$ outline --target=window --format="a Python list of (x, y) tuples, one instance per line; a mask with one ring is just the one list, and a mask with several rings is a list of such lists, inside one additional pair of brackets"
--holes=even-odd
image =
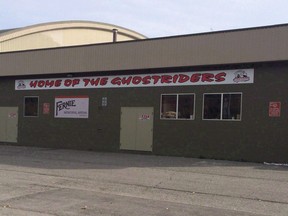
[(24, 100), (24, 116), (27, 117), (36, 117), (38, 116), (39, 104), (38, 106), (39, 102), (39, 98), (37, 97), (25, 97)]
[(161, 119), (172, 119), (189, 120), (193, 120), (194, 118), (194, 98), (195, 98), (194, 94), (163, 94), (165, 95), (161, 95)]
[(204, 94), (203, 117), (203, 119), (207, 119), (226, 120), (241, 120), (241, 113), (242, 97), (242, 93), (217, 93), (213, 94)]

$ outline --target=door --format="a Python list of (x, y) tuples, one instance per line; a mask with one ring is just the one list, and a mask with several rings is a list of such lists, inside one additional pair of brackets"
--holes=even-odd
[(121, 107), (120, 141), (120, 149), (126, 150), (147, 151), (152, 151), (153, 139), (153, 107)]
[(18, 107), (0, 107), (0, 142), (17, 142), (18, 128)]

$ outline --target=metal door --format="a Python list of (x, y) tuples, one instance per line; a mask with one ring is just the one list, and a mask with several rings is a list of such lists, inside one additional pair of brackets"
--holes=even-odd
[(120, 145), (120, 149), (126, 150), (147, 151), (152, 151), (153, 139), (153, 107), (121, 107), (121, 118)]
[(0, 142), (17, 142), (18, 128), (18, 107), (0, 107)]

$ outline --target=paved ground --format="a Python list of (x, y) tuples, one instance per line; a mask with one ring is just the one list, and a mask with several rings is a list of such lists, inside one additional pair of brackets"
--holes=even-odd
[(259, 164), (171, 157), (166, 157), (118, 153), (106, 153), (21, 147), (0, 146), (0, 215), (19, 216), (83, 215), (148, 216), (152, 215), (159, 216), (205, 216), (209, 215), (218, 216), (233, 216), (288, 215), (288, 167), (270, 166)]

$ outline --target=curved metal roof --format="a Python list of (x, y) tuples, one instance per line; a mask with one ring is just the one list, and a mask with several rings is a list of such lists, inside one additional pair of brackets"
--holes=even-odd
[[(106, 42), (112, 42), (113, 29), (117, 29), (117, 37), (119, 41), (133, 40), (146, 39), (147, 37), (139, 33), (129, 29), (119, 26), (105, 23), (88, 21), (64, 21), (58, 22), (44, 23), (21, 28), (4, 30), (0, 30), (0, 49), (2, 45), (0, 52), (34, 49), (65, 46), (89, 44), (101, 43)], [(57, 43), (52, 44), (51, 40), (52, 41), (57, 41)], [(62, 35), (60, 39), (59, 35)], [(47, 38), (51, 41), (49, 42)], [(35, 45), (35, 41), (37, 42)]]
[(0, 37), (1, 35), (2, 34), (16, 29), (6, 29), (4, 30), (0, 30)]

